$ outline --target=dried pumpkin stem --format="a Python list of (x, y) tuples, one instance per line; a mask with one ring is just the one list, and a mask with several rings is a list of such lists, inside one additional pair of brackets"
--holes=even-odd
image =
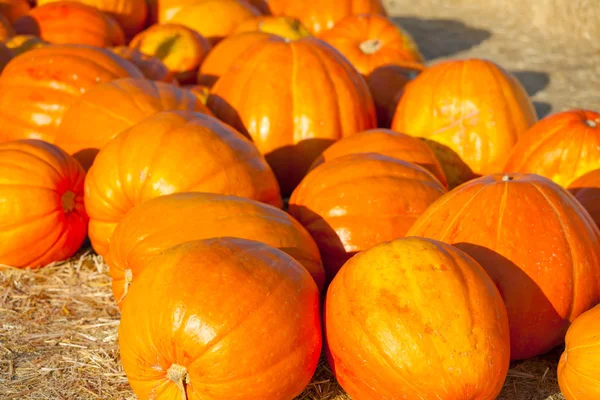
[(591, 120), (586, 120), (585, 122), (589, 127), (593, 128), (597, 127), (598, 122)]
[(187, 400), (187, 395), (185, 385), (189, 383), (189, 376), (186, 368), (180, 365), (176, 364), (172, 364), (167, 371), (167, 376), (170, 380), (174, 382), (180, 391), (182, 400)]
[(128, 292), (128, 289), (132, 283), (133, 278), (133, 274), (131, 269), (126, 269), (124, 275), (124, 290), (123, 294), (119, 300), (118, 299), (117, 303), (120, 303), (126, 296)]
[(512, 178), (509, 174), (504, 174), (502, 178), (502, 181), (505, 182), (511, 181), (513, 180), (513, 176)]
[(61, 195), (61, 201), (62, 207), (65, 213), (71, 212), (75, 207), (75, 198), (76, 196), (74, 192), (70, 191), (67, 191)]
[(378, 39), (372, 39), (362, 42), (359, 46), (360, 49), (363, 53), (368, 54), (373, 54), (380, 50), (383, 45), (383, 43)]

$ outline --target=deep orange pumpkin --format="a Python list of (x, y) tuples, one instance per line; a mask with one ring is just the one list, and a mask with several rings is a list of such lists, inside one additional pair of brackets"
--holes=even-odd
[[(428, 68), (407, 85), (397, 107), (392, 126), (393, 130), (436, 141), (461, 158), (475, 174), (486, 174), (501, 171), (507, 159), (508, 154), (524, 131), (536, 121), (535, 110), (525, 90), (515, 77), (491, 62), (477, 59), (444, 61)], [(449, 182), (468, 179), (452, 176), (452, 168), (444, 168)]]
[(511, 332), (511, 356), (513, 360), (525, 359), (548, 351), (562, 342), (567, 329), (576, 317), (597, 303), (600, 278), (600, 233), (588, 214), (568, 192), (548, 179), (536, 175), (496, 174), (470, 181), (450, 192), (431, 206), (410, 229), (407, 235), (427, 237), (451, 244), (468, 253), (483, 266), (499, 288), (507, 307)]
[(600, 168), (600, 114), (592, 111), (578, 109), (558, 113), (545, 118), (526, 131), (513, 150), (504, 170), (510, 172), (533, 173), (544, 176), (565, 187), (577, 178), (587, 172)]
[(66, 110), (74, 103), (79, 96), (97, 84), (125, 77), (143, 78), (143, 74), (132, 64), (108, 50), (84, 45), (52, 45), (30, 50), (14, 58), (6, 67), (0, 77), (0, 124), (3, 128), (0, 132), (0, 142), (26, 138), (33, 138), (53, 142), (58, 127)]
[(583, 175), (571, 183), (568, 188), (569, 190), (585, 208), (596, 223), (596, 224), (600, 229), (600, 169), (596, 169)]
[(318, 289), (307, 271), (296, 261), (282, 251), (258, 242), (232, 238), (217, 238), (186, 243), (169, 249), (152, 261), (131, 288), (124, 306), (119, 331), (119, 341), (121, 360), (131, 386), (139, 399), (155, 398), (165, 400), (198, 399), (223, 399), (234, 400), (257, 399), (292, 399), (302, 391), (310, 381), (318, 362), (322, 344)]
[[(145, 118), (161, 111), (174, 110), (186, 110), (203, 112), (210, 115), (210, 112), (192, 92), (170, 84), (142, 79), (125, 78), (97, 86), (79, 98), (65, 114), (56, 136), (56, 143), (79, 160), (87, 171), (90, 167), (100, 148), (121, 132), (133, 126)], [(87, 130), (82, 130), (80, 126), (88, 126)]]
[(0, 204), (0, 264), (23, 268), (28, 267), (39, 267), (71, 257), (81, 246), (86, 236), (88, 218), (83, 205), (83, 189), (85, 173), (77, 161), (56, 146), (37, 140), (19, 140), (0, 144)]
[(565, 341), (566, 347), (558, 366), (558, 381), (561, 391), (567, 400), (597, 400), (600, 396), (600, 305), (584, 313), (576, 319), (567, 332)]
[[(120, 308), (130, 285), (144, 269), (150, 260), (170, 247), (189, 241), (217, 237), (237, 237), (261, 242), (280, 249), (287, 253), (303, 265), (311, 275), (321, 291), (325, 281), (325, 275), (317, 245), (302, 225), (282, 210), (259, 202), (244, 198), (211, 193), (176, 193), (155, 198), (137, 206), (122, 219), (111, 237), (111, 245), (107, 259), (110, 269), (114, 297), (119, 303)], [(156, 215), (162, 216), (157, 220)]]
[(330, 363), (339, 383), (353, 399), (440, 399), (453, 400), (476, 399), (495, 399), (501, 390), (508, 371), (510, 349), (508, 320), (501, 296), (481, 266), (465, 253), (447, 244), (422, 238), (405, 238), (382, 244), (359, 254), (346, 263), (329, 287), (326, 300), (325, 329)]
[(232, 34), (237, 34), (247, 32), (254, 32), (259, 31), (274, 34), (278, 36), (292, 40), (296, 40), (305, 37), (311, 36), (311, 33), (302, 24), (298, 19), (286, 16), (259, 16), (243, 22), (234, 30)]
[(147, 79), (157, 81), (168, 83), (175, 83), (174, 78), (168, 68), (164, 65), (162, 61), (156, 57), (144, 54), (138, 50), (130, 48), (126, 46), (120, 46), (109, 49), (113, 52), (137, 66)]
[(221, 119), (242, 132), (249, 134), (274, 170), (284, 194), (289, 194), (305, 175), (310, 166), (323, 150), (340, 138), (375, 127), (376, 119), (373, 101), (363, 78), (339, 53), (318, 39), (306, 38), (295, 41), (287, 41), (278, 37), (272, 37), (267, 40), (256, 44), (240, 55), (238, 60), (223, 74), (213, 87), (208, 103), (209, 108)]
[(4, 15), (8, 20), (12, 25), (20, 18), (28, 13), (31, 7), (27, 0), (0, 0), (0, 14)]
[(86, 209), (90, 217), (89, 234), (94, 249), (102, 256), (108, 252), (110, 238), (117, 224), (133, 207), (158, 196), (181, 192), (210, 192), (246, 197), (279, 207), (283, 205), (276, 180), (269, 166), (253, 144), (237, 131), (214, 118), (200, 113), (188, 111), (165, 111), (153, 115), (138, 123), (109, 141), (100, 151), (88, 173), (85, 186)]
[(289, 201), (289, 211), (311, 234), (319, 247), (328, 280), (332, 279), (343, 264), (355, 253), (366, 250), (379, 243), (403, 237), (414, 222), (427, 207), (447, 191), (441, 183), (427, 170), (417, 165), (379, 154), (371, 153), (345, 155), (324, 163), (311, 171), (294, 191)]

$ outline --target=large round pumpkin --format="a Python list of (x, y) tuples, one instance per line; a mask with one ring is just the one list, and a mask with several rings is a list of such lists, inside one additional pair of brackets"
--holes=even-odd
[(569, 190), (585, 208), (596, 223), (596, 224), (600, 229), (600, 169), (596, 169), (583, 175), (571, 183), (568, 188)]
[(142, 79), (127, 78), (118, 80), (98, 86), (81, 96), (65, 114), (56, 136), (56, 143), (79, 160), (85, 168), (89, 169), (99, 149), (113, 137), (147, 117), (161, 111), (176, 110), (189, 110), (212, 114), (194, 94), (189, 91), (170, 84)]
[(426, 143), (419, 139), (411, 136), (385, 129), (374, 129), (357, 133), (340, 140), (325, 150), (313, 164), (313, 168), (322, 163), (334, 159), (350, 154), (369, 153), (376, 153), (388, 156), (419, 165), (427, 169), (445, 186), (447, 186), (445, 175), (439, 162), (432, 151)]
[(129, 287), (151, 259), (170, 247), (189, 241), (217, 237), (236, 237), (258, 241), (280, 249), (299, 261), (311, 275), (321, 290), (324, 286), (325, 276), (318, 248), (310, 235), (302, 225), (282, 210), (250, 199), (211, 193), (178, 193), (157, 197), (136, 207), (122, 219), (111, 237), (111, 245), (107, 259), (110, 269), (114, 297), (121, 305)]
[(319, 247), (328, 279), (332, 279), (343, 264), (355, 253), (366, 250), (379, 243), (403, 237), (414, 222), (427, 207), (447, 191), (441, 184), (428, 170), (414, 164), (376, 153), (346, 155), (324, 163), (311, 171), (294, 191), (289, 201), (289, 211), (311, 234)]
[(374, 105), (365, 81), (351, 65), (336, 51), (318, 39), (306, 38), (295, 41), (287, 41), (278, 37), (273, 37), (251, 47), (224, 73), (214, 86), (207, 104), (219, 118), (243, 132), (249, 134), (274, 170), (284, 194), (289, 194), (300, 181), (319, 154), (338, 139), (377, 126)]
[(576, 319), (567, 332), (565, 340), (566, 345), (558, 366), (558, 382), (562, 393), (567, 400), (595, 400), (600, 398), (600, 305), (584, 313)]
[(515, 360), (529, 358), (548, 351), (562, 342), (567, 329), (576, 317), (597, 303), (600, 278), (600, 233), (587, 212), (568, 192), (548, 179), (535, 175), (495, 174), (473, 180), (453, 190), (433, 204), (410, 229), (407, 235), (427, 237), (451, 244), (468, 253), (483, 266), (499, 288), (507, 307), (511, 332), (511, 357)]
[(3, 128), (0, 132), (0, 141), (5, 141), (24, 138), (33, 138), (53, 142), (58, 127), (66, 110), (74, 103), (79, 96), (97, 84), (125, 77), (143, 78), (142, 74), (137, 67), (108, 50), (84, 45), (53, 45), (30, 50), (14, 58), (6, 67), (0, 77), (0, 124)]
[(319, 307), (319, 291), (307, 271), (290, 256), (279, 250), (258, 242), (234, 238), (216, 238), (186, 243), (169, 249), (152, 261), (131, 288), (123, 309), (119, 331), (119, 344), (122, 363), (132, 389), (139, 399), (154, 398), (164, 400), (199, 399), (218, 399), (239, 400), (254, 399), (289, 400), (300, 394), (310, 381), (318, 363), (322, 343)]
[[(536, 121), (535, 110), (526, 92), (516, 78), (490, 61), (475, 59), (443, 61), (425, 70), (406, 86), (397, 108), (391, 129), (415, 136), (428, 138), (439, 143), (458, 156), (477, 174), (487, 174), (501, 171), (510, 151), (524, 131)], [(449, 181), (453, 179), (450, 175), (451, 171), (446, 170)]]
[(259, 16), (243, 22), (234, 30), (233, 34), (237, 34), (245, 32), (254, 32), (259, 31), (274, 34), (278, 36), (292, 40), (296, 40), (305, 37), (311, 36), (311, 33), (302, 24), (298, 19), (286, 16), (273, 16), (268, 15), (264, 16)]
[(501, 390), (508, 371), (510, 352), (508, 321), (502, 298), (482, 267), (465, 253), (447, 244), (422, 238), (406, 238), (379, 245), (356, 256), (346, 263), (329, 287), (326, 300), (325, 329), (330, 363), (340, 384), (353, 399), (438, 399), (442, 400), (495, 399)]
[(31, 8), (30, 3), (26, 0), (0, 0), (0, 14), (3, 14), (8, 20), (12, 25), (21, 17), (27, 14)]
[(544, 176), (565, 187), (580, 176), (592, 170), (600, 168), (600, 114), (592, 111), (578, 109), (559, 113), (546, 117), (526, 131), (513, 150), (504, 170), (510, 172), (533, 173)]
[(246, 197), (279, 207), (283, 205), (276, 180), (269, 166), (253, 144), (245, 137), (230, 127), (214, 118), (200, 113), (188, 111), (166, 111), (157, 113), (126, 130), (107, 143), (99, 153), (86, 178), (85, 195), (86, 208), (90, 217), (89, 234), (94, 249), (101, 255), (107, 254), (110, 238), (118, 222), (135, 206), (158, 196), (179, 192), (211, 192)]
[(136, 49), (125, 46), (119, 46), (109, 49), (113, 52), (137, 66), (147, 79), (169, 83), (176, 83), (171, 73), (161, 60), (155, 57), (143, 53)]
[(83, 194), (85, 173), (77, 161), (56, 146), (42, 141), (30, 139), (8, 142), (0, 144), (0, 216), (0, 264), (18, 267), (39, 267), (71, 257), (81, 246), (86, 236), (88, 218), (84, 209)]

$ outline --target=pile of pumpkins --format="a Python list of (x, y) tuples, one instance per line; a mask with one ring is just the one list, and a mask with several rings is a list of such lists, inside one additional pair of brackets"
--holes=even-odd
[(538, 356), (567, 341), (558, 372), (560, 386), (567, 400), (600, 399), (600, 307), (600, 206), (600, 114), (587, 110), (567, 110), (538, 121), (529, 96), (514, 76), (489, 60), (451, 60), (427, 66), (414, 41), (388, 18), (379, 0), (37, 0), (0, 0), (0, 264), (32, 269), (72, 257), (87, 239), (109, 265), (115, 299), (122, 313), (119, 337), (121, 360), (132, 388), (140, 399), (293, 399), (310, 383), (323, 349), (334, 375), (352, 399), (494, 399), (502, 388), (511, 361)]

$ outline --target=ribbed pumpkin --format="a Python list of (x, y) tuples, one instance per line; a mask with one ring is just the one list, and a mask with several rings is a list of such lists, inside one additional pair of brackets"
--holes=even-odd
[(259, 11), (251, 5), (240, 0), (198, 0), (188, 5), (183, 5), (171, 18), (163, 18), (162, 23), (167, 22), (184, 25), (197, 32), (209, 40), (211, 44), (215, 44), (222, 39), (230, 34), (236, 29), (238, 25), (245, 21), (261, 15)]
[(445, 176), (440, 164), (433, 152), (422, 140), (411, 136), (385, 129), (374, 129), (357, 133), (340, 140), (325, 150), (313, 164), (312, 169), (324, 162), (332, 160), (349, 154), (370, 153), (377, 153), (419, 165), (427, 169), (445, 186), (447, 185)]
[[(507, 159), (508, 154), (519, 138), (536, 120), (535, 110), (526, 92), (516, 78), (490, 61), (475, 59), (445, 61), (428, 68), (407, 85), (398, 105), (391, 129), (415, 136), (428, 138), (441, 144), (459, 156), (475, 174), (486, 174), (501, 171)], [(444, 169), (449, 182), (453, 180), (450, 169)]]
[(21, 17), (27, 14), (31, 7), (27, 0), (0, 0), (0, 14), (4, 15), (8, 20), (12, 25)]
[(427, 170), (414, 164), (379, 154), (371, 153), (345, 155), (324, 163), (311, 171), (294, 191), (289, 201), (289, 211), (311, 234), (319, 247), (328, 280), (332, 279), (343, 264), (354, 254), (368, 249), (379, 243), (403, 237), (414, 222), (425, 209), (446, 192), (441, 183)]
[(13, 53), (15, 57), (16, 56), (21, 54), (32, 49), (46, 46), (48, 43), (37, 36), (31, 35), (16, 35), (4, 41), (4, 45), (10, 49)]
[(188, 111), (166, 111), (157, 113), (126, 130), (107, 143), (99, 153), (86, 178), (85, 195), (86, 209), (90, 217), (89, 234), (94, 249), (102, 256), (108, 252), (109, 240), (117, 224), (130, 209), (151, 199), (163, 195), (180, 192), (209, 192), (246, 197), (279, 207), (283, 205), (276, 180), (269, 166), (253, 144), (241, 134), (218, 120), (200, 113)]
[(144, 54), (138, 50), (124, 46), (119, 46), (109, 49), (113, 52), (137, 66), (147, 79), (169, 83), (175, 83), (174, 79), (171, 73), (161, 60), (153, 56)]
[(198, 68), (209, 51), (211, 47), (209, 43), (205, 38), (195, 31), (185, 26), (177, 24), (157, 24), (152, 26), (135, 36), (128, 46), (139, 50), (145, 54), (156, 57), (161, 60), (177, 80), (184, 83), (189, 82), (194, 82), (197, 74)]
[(305, 37), (311, 36), (311, 34), (298, 19), (286, 16), (259, 16), (245, 21), (236, 27), (232, 34), (237, 34), (247, 32), (254, 32), (259, 31), (274, 34), (278, 36), (292, 40), (296, 40)]
[(16, 21), (15, 28), (17, 33), (25, 35), (36, 35), (51, 43), (62, 44), (81, 44), (99, 47), (105, 47), (122, 45), (125, 41), (124, 33), (118, 25), (109, 21), (112, 17), (105, 15), (96, 8), (73, 1), (57, 1), (33, 8), (28, 14)]
[(600, 169), (596, 169), (583, 175), (571, 183), (568, 188), (569, 190), (585, 208), (596, 223), (597, 226), (600, 227)]
[(114, 297), (119, 303), (120, 308), (130, 285), (144, 269), (150, 260), (170, 247), (189, 241), (218, 237), (237, 237), (261, 242), (280, 249), (287, 253), (303, 265), (311, 275), (321, 290), (324, 286), (325, 276), (318, 248), (310, 235), (302, 225), (282, 210), (250, 199), (211, 193), (176, 193), (155, 198), (137, 206), (122, 219), (111, 237), (111, 245), (107, 259), (110, 269)]
[(508, 320), (501, 296), (481, 266), (465, 253), (447, 244), (422, 238), (405, 238), (382, 244), (357, 255), (346, 263), (330, 286), (327, 294), (325, 316), (325, 329), (330, 363), (340, 384), (353, 399), (441, 399), (445, 400), (484, 399), (495, 399), (501, 390), (508, 371), (510, 350)]
[[(209, 110), (202, 104), (194, 94), (175, 85), (143, 79), (125, 78), (98, 86), (79, 98), (77, 102), (66, 112), (56, 137), (56, 143), (79, 160), (86, 169), (91, 165), (99, 149), (119, 133), (136, 124), (145, 118), (161, 111), (174, 110), (185, 110), (196, 111), (211, 114)], [(84, 131), (81, 126), (89, 126)]]
[(213, 87), (207, 104), (217, 117), (241, 131), (249, 134), (274, 170), (284, 194), (289, 194), (300, 181), (319, 154), (338, 139), (377, 126), (374, 105), (365, 81), (351, 65), (336, 51), (318, 39), (306, 38), (295, 41), (287, 41), (278, 37), (273, 37), (253, 46), (240, 55), (240, 59), (225, 72)]
[(0, 77), (0, 124), (2, 128), (0, 135), (0, 141), (6, 141), (25, 138), (33, 138), (53, 142), (64, 113), (76, 100), (79, 96), (97, 84), (125, 77), (143, 78), (142, 74), (137, 67), (108, 50), (84, 45), (53, 45), (30, 50), (14, 58), (6, 67)]
[(287, 400), (295, 398), (309, 383), (318, 363), (322, 344), (318, 289), (307, 271), (296, 261), (282, 251), (258, 242), (232, 238), (217, 238), (186, 243), (169, 249), (151, 262), (132, 287), (124, 306), (119, 329), (119, 344), (122, 363), (132, 389), (139, 399), (154, 398), (164, 400), (199, 399), (220, 399), (237, 400), (254, 399)]
[(494, 174), (473, 180), (453, 190), (433, 204), (415, 223), (407, 235), (427, 237), (451, 244), (468, 253), (483, 266), (498, 287), (507, 307), (511, 332), (511, 356), (513, 360), (526, 359), (548, 351), (562, 342), (567, 329), (576, 317), (597, 303), (600, 278), (600, 232), (582, 206), (564, 189), (547, 179), (536, 175)]
[(600, 168), (600, 114), (592, 111), (577, 109), (554, 114), (545, 118), (526, 131), (513, 150), (504, 170), (508, 172), (533, 173), (544, 176), (565, 187), (577, 178), (587, 172)]
[(595, 400), (600, 398), (600, 305), (584, 313), (576, 319), (567, 332), (565, 341), (566, 347), (558, 366), (558, 382), (562, 393), (567, 400)]
[(4, 42), (5, 41), (15, 35), (15, 32), (11, 24), (8, 20), (4, 15), (0, 14), (0, 40)]
[(19, 140), (0, 144), (0, 226), (0, 264), (18, 267), (39, 267), (71, 257), (81, 246), (86, 236), (88, 218), (83, 205), (83, 189), (85, 173), (77, 161), (56, 146), (37, 140)]

